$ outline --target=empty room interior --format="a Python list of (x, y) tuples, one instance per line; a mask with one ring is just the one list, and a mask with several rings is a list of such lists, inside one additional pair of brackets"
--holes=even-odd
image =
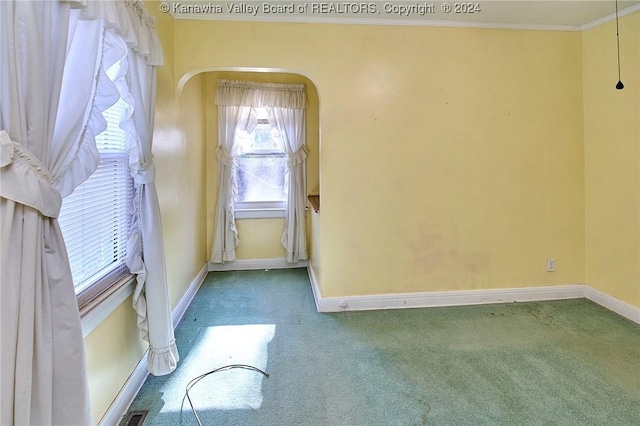
[[(629, 329), (628, 348), (638, 356), (630, 383), (640, 386), (640, 108), (640, 2), (620, 1), (618, 20), (615, 1), (547, 2), (549, 11), (534, 7), (534, 2), (507, 1), (479, 2), (475, 13), (442, 14), (442, 1), (426, 7), (425, 16), (405, 14), (380, 2), (371, 2), (381, 12), (372, 17), (363, 9), (302, 15), (282, 9), (267, 14), (228, 10), (222, 1), (220, 14), (185, 7), (202, 2), (143, 2), (162, 47), (162, 66), (157, 67), (152, 149), (166, 270), (167, 304), (173, 329), (190, 320), (189, 305), (198, 290), (210, 285), (212, 298), (225, 296), (215, 285), (243, 269), (256, 276), (290, 272), (306, 283), (300, 305), (323, 321), (348, 319), (350, 327), (366, 329), (367, 317), (383, 311), (401, 315), (424, 310), (424, 322), (417, 326), (428, 331), (430, 318), (446, 306), (474, 310), (514, 302), (585, 300)], [(221, 83), (241, 82), (301, 87), (305, 97), (303, 206), (304, 255), (290, 263), (283, 241), (284, 215), (235, 215), (238, 241), (233, 261), (212, 262), (222, 171), (218, 95)], [(135, 282), (130, 282), (81, 315), (91, 416), (94, 424), (118, 425), (147, 377), (149, 343), (141, 337), (135, 308)], [(199, 351), (181, 351), (179, 336), (177, 369)], [(284, 356), (273, 350), (265, 367)], [(437, 403), (431, 404), (429, 416), (439, 416)], [(629, 392), (640, 404), (640, 388)], [(255, 286), (278, 285), (266, 279)], [(287, 299), (288, 310), (297, 299)], [(327, 345), (341, 343), (328, 337)], [(340, 362), (334, 355), (325, 362)]]

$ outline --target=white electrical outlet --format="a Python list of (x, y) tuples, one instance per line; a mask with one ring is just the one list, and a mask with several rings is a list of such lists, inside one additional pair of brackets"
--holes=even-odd
[(547, 261), (547, 272), (555, 272), (556, 264), (555, 258), (548, 258)]

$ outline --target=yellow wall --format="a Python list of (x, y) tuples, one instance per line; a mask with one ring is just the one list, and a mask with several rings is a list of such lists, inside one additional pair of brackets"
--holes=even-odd
[[(194, 70), (230, 67), (260, 67), (288, 69), (306, 76), (315, 84), (320, 98), (322, 218), (320, 249), (322, 262), (322, 296), (330, 296), (564, 284), (584, 282), (584, 181), (582, 99), (582, 34), (562, 32), (368, 26), (187, 21), (176, 21), (176, 76), (182, 76)], [(557, 272), (549, 273), (544, 269), (547, 256), (557, 259)], [(225, 40), (219, 43), (203, 43), (202, 40)]]
[[(200, 75), (206, 75), (206, 100), (207, 178), (207, 217), (208, 253), (210, 254), (217, 196), (217, 163), (215, 152), (218, 143), (217, 108), (215, 101), (216, 83), (218, 79), (224, 79), (293, 84), (305, 84), (308, 105), (307, 114), (306, 144), (308, 153), (307, 164), (307, 194), (319, 194), (319, 134), (318, 95), (312, 82), (303, 76), (289, 73), (271, 72), (210, 71)], [(236, 259), (285, 258), (285, 250), (281, 243), (281, 239), (284, 231), (284, 219), (236, 219), (240, 243), (236, 251)]]
[(285, 258), (285, 250), (281, 243), (282, 236), (284, 231), (284, 218), (278, 218), (276, 219), (236, 219), (236, 224), (240, 242), (236, 250), (237, 259), (254, 259)]
[[(207, 259), (206, 212), (205, 133), (204, 96), (204, 76), (195, 76), (184, 87), (177, 105), (172, 102), (171, 106), (177, 110), (180, 121), (164, 135), (157, 132), (154, 141), (158, 188), (162, 214), (168, 275), (171, 283), (170, 292), (172, 307), (175, 307)], [(160, 119), (156, 116), (156, 124), (160, 123)]]
[(584, 104), (586, 184), (586, 280), (588, 284), (636, 307), (640, 307), (640, 12), (620, 19), (620, 49), (623, 81), (625, 88), (621, 91), (615, 90), (614, 86), (618, 80), (616, 56), (615, 21), (587, 31), (583, 34)]
[(92, 415), (95, 423), (99, 422), (103, 415), (111, 404), (141, 358), (147, 348), (144, 341), (140, 337), (136, 326), (137, 316), (132, 306), (132, 297), (129, 297), (103, 322), (85, 338), (85, 346), (87, 353), (87, 366), (89, 377)]
[[(165, 56), (165, 66), (158, 69), (157, 97), (153, 151), (157, 173), (156, 182), (162, 217), (170, 298), (173, 310), (190, 284), (206, 261), (205, 171), (204, 82), (203, 77), (196, 77), (184, 87), (180, 103), (176, 103), (174, 65), (175, 48), (174, 37), (174, 22), (170, 15), (158, 13), (157, 2), (148, 2), (147, 9), (157, 20), (156, 24)], [(93, 419), (98, 423), (142, 357), (148, 345), (139, 338), (132, 302), (130, 297), (120, 306), (85, 339)]]
[[(318, 278), (322, 270), (321, 295), (328, 296), (566, 284), (585, 282), (638, 307), (640, 277), (640, 188), (639, 13), (621, 19), (624, 92), (610, 90), (616, 81), (610, 24), (582, 33), (464, 29), (178, 21), (158, 12), (157, 2), (148, 1), (148, 10), (155, 16), (167, 64), (159, 70), (154, 150), (158, 174), (157, 183), (163, 219), (172, 309), (208, 257), (215, 204), (215, 161), (210, 148), (215, 146), (211, 99), (214, 74), (202, 74), (189, 80), (176, 103), (175, 86), (189, 72), (234, 67), (262, 67), (283, 69), (306, 76), (317, 88), (319, 121), (310, 125), (318, 135), (322, 124), (322, 155), (310, 160), (309, 176), (320, 175), (320, 181), (309, 181), (309, 194), (322, 187), (321, 214), (311, 213), (311, 264)], [(94, 420), (98, 422), (144, 352), (145, 345), (139, 340), (130, 298), (85, 339), (87, 353)], [(240, 258), (275, 257), (270, 243), (239, 247)], [(267, 227), (259, 221), (242, 221), (239, 225), (246, 235)], [(545, 258), (557, 259), (557, 273), (545, 273)], [(282, 220), (274, 220), (267, 233), (274, 239)]]

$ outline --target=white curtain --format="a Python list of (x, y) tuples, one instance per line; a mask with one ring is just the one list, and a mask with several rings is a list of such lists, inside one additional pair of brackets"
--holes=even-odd
[(148, 64), (146, 60), (130, 50), (128, 59), (130, 92), (133, 98), (135, 107), (133, 118), (136, 137), (130, 145), (130, 164), (135, 184), (134, 212), (128, 244), (128, 255), (127, 264), (132, 273), (136, 274), (137, 284), (134, 294), (134, 306), (138, 315), (138, 326), (141, 330), (144, 339), (150, 343), (147, 361), (148, 371), (155, 375), (166, 375), (176, 368), (179, 357), (175, 341), (170, 309), (161, 218), (155, 182), (155, 169), (151, 150), (155, 107), (156, 68)]
[(285, 221), (285, 229), (282, 242), (285, 247), (287, 261), (294, 262), (307, 259), (305, 221), (306, 175), (305, 170), (306, 151), (305, 146), (305, 117), (306, 101), (304, 85), (290, 84), (261, 83), (242, 81), (219, 80), (216, 92), (216, 103), (218, 107), (218, 147), (216, 152), (218, 159), (218, 192), (211, 261), (215, 263), (221, 263), (235, 259), (235, 250), (239, 240), (234, 218), (234, 198), (236, 187), (233, 177), (233, 169), (238, 149), (234, 144), (236, 132), (241, 129), (251, 131), (257, 122), (254, 108), (264, 107), (270, 110), (269, 119), (279, 129), (284, 140), (288, 163), (285, 187), (287, 202)]
[(282, 137), (287, 158), (287, 166), (285, 178), (286, 209), (285, 218), (285, 229), (282, 239), (282, 243), (285, 248), (285, 256), (287, 261), (292, 263), (308, 259), (307, 251), (305, 210), (306, 200), (306, 161), (307, 153), (305, 147), (306, 122), (304, 109), (290, 108), (273, 108), (271, 112), (273, 119)]
[(2, 281), (1, 306), (1, 371), (2, 375), (0, 424), (41, 425), (86, 425), (91, 423), (83, 340), (77, 304), (65, 246), (57, 221), (62, 199), (95, 170), (99, 160), (93, 137), (104, 129), (105, 123), (101, 113), (119, 98), (117, 89), (104, 74), (114, 59), (107, 47), (107, 27), (123, 35), (128, 45), (152, 64), (161, 64), (162, 56), (150, 19), (143, 16), (141, 2), (131, 0), (126, 2), (84, 1), (81, 11), (71, 11), (72, 2), (38, 1), (0, 2), (0, 216)]
[(155, 115), (156, 67), (163, 64), (162, 51), (152, 18), (148, 15), (140, 1), (129, 0), (125, 2), (96, 1), (84, 4), (83, 17), (103, 17), (108, 26), (118, 29), (118, 37), (111, 40), (110, 50), (116, 52), (121, 61), (122, 74), (115, 80), (119, 93), (131, 107), (127, 119), (119, 125), (129, 133), (129, 162), (135, 186), (134, 209), (127, 246), (127, 265), (137, 282), (133, 300), (133, 304), (138, 316), (137, 324), (144, 339), (149, 342), (147, 365), (149, 372), (155, 375), (169, 374), (176, 368), (179, 356), (175, 341), (170, 309), (161, 216), (155, 183), (155, 169), (152, 152), (152, 139)]
[(218, 187), (211, 260), (215, 263), (222, 263), (235, 260), (235, 250), (238, 245), (238, 234), (235, 222), (233, 203), (236, 191), (236, 185), (233, 170), (236, 152), (234, 145), (235, 136), (238, 130), (247, 126), (247, 121), (250, 116), (251, 109), (244, 106), (230, 105), (224, 105), (218, 104), (218, 145), (216, 152), (218, 163)]
[[(86, 425), (91, 423), (83, 341), (78, 309), (64, 242), (56, 219), (61, 206), (61, 191), (68, 191), (74, 181), (83, 180), (97, 166), (97, 151), (83, 146), (101, 126), (94, 112), (105, 107), (91, 108), (92, 97), (96, 90), (96, 65), (101, 54), (101, 42), (86, 46), (81, 38), (75, 37), (75, 31), (81, 32), (77, 14), (70, 16), (70, 5), (53, 2), (0, 2), (0, 137), (2, 146), (0, 167), (1, 261), (2, 266), (1, 321), (2, 326), (1, 355), (2, 382), (0, 424), (38, 425), (53, 424)], [(78, 60), (78, 48), (86, 48), (84, 60), (76, 63), (90, 78), (78, 77), (72, 99), (77, 108), (72, 115), (58, 116), (60, 99), (68, 100), (73, 94), (61, 91), (67, 53), (70, 63)], [(87, 33), (101, 38), (101, 27), (95, 23), (84, 26)]]

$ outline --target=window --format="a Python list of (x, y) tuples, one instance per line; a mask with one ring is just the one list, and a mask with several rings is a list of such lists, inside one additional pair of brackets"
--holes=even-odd
[(129, 167), (129, 155), (127, 149), (127, 133), (119, 127), (127, 105), (122, 98), (117, 103), (102, 113), (107, 123), (107, 129), (96, 137), (96, 143), (100, 156), (100, 162), (96, 171), (63, 200), (59, 222), (67, 248), (76, 294), (81, 307), (101, 293), (108, 287), (130, 273), (125, 265), (127, 236), (131, 219), (134, 193), (133, 182)]
[(239, 131), (236, 137), (235, 143), (239, 152), (234, 169), (234, 175), (237, 186), (237, 191), (234, 201), (236, 217), (284, 217), (285, 201), (285, 183), (286, 155), (279, 132), (267, 119), (268, 113), (265, 108), (257, 108), (258, 118), (257, 124), (251, 132)]

